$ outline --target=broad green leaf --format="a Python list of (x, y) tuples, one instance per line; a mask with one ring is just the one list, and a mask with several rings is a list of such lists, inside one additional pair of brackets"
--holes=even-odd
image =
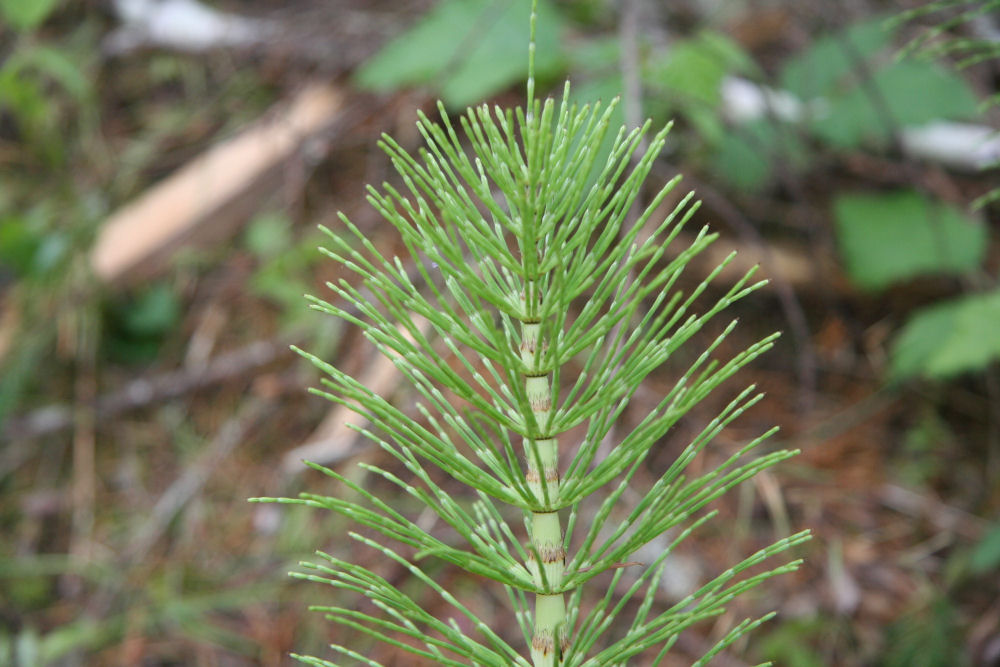
[(875, 194), (842, 194), (834, 201), (834, 213), (840, 250), (848, 273), (853, 283), (862, 289), (871, 290), (882, 289), (892, 284), (925, 274), (958, 274), (976, 268), (982, 260), (986, 247), (987, 233), (984, 227), (955, 208), (940, 202), (934, 202), (915, 192), (903, 191)]
[(919, 125), (940, 119), (971, 118), (978, 115), (978, 103), (975, 95), (962, 77), (933, 63), (924, 61), (900, 61), (874, 74), (873, 83), (878, 93), (877, 100), (868, 87), (857, 84), (845, 95), (831, 99), (828, 112), (813, 121), (811, 129), (818, 137), (839, 148), (853, 148), (866, 142), (887, 143), (893, 131), (902, 126)]
[[(430, 85), (446, 104), (456, 107), (476, 103), (526, 76), (528, 35), (525, 29), (530, 15), (530, 2), (526, 0), (445, 0), (432, 9), (418, 24), (392, 41), (363, 66), (357, 73), (357, 82), (364, 88), (384, 93), (406, 85)], [(562, 66), (559, 34), (563, 23), (549, 2), (538, 2), (536, 73), (541, 78), (555, 74)]]
[(841, 33), (820, 38), (808, 50), (787, 62), (780, 75), (781, 87), (806, 100), (831, 94), (845, 76), (855, 72), (859, 63), (864, 62), (887, 45), (891, 32), (886, 29), (886, 22), (882, 17), (857, 24)]
[(969, 296), (929, 307), (919, 311), (908, 321), (896, 339), (891, 356), (891, 376), (895, 381), (920, 376), (931, 378), (944, 378), (968, 371), (978, 371), (1000, 357), (1000, 338), (997, 334), (997, 326), (1000, 321), (1000, 289), (988, 293)]
[(0, 18), (19, 31), (25, 31), (33, 29), (41, 25), (58, 5), (60, 0), (0, 0)]

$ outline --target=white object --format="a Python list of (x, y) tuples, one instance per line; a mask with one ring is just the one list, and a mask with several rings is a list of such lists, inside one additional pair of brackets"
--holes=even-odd
[(977, 171), (997, 165), (1000, 160), (1000, 133), (989, 126), (943, 121), (936, 121), (923, 126), (903, 128), (901, 139), (903, 148), (910, 156), (942, 164), (948, 167), (969, 171)]
[(273, 27), (269, 22), (218, 11), (195, 0), (114, 0), (113, 5), (115, 12), (123, 24), (106, 38), (104, 46), (107, 53), (118, 55), (146, 46), (167, 47), (189, 52), (200, 52), (219, 47), (250, 46), (260, 43), (271, 34)]
[(721, 84), (722, 113), (726, 119), (737, 124), (743, 124), (769, 115), (787, 122), (798, 122), (804, 120), (807, 112), (806, 105), (792, 93), (758, 85), (748, 80), (738, 77), (726, 77)]

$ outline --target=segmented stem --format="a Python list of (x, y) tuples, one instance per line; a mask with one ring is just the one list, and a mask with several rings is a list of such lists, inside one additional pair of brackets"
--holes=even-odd
[[(559, 464), (558, 439), (549, 430), (552, 408), (552, 394), (549, 374), (544, 367), (545, 341), (541, 337), (542, 322), (534, 321), (526, 314), (540, 312), (540, 296), (535, 289), (536, 285), (529, 283), (525, 290), (525, 318), (522, 322), (521, 356), (524, 367), (524, 383), (535, 424), (527, 424), (524, 446), (527, 465), (526, 480), (535, 498), (536, 509), (532, 512), (530, 553), (528, 565), (538, 589), (556, 591), (561, 588), (566, 560), (559, 511)], [(531, 657), (535, 667), (557, 667), (567, 642), (565, 598), (562, 592), (536, 593), (534, 626), (531, 647)]]

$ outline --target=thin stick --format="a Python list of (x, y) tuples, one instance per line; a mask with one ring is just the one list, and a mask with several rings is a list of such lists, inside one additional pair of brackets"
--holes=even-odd
[(248, 400), (236, 415), (225, 422), (194, 464), (185, 467), (184, 471), (159, 498), (147, 519), (123, 552), (128, 563), (142, 560), (164, 533), (169, 525), (187, 503), (199, 493), (212, 474), (247, 436), (257, 424), (264, 420), (276, 407), (275, 403), (255, 397)]
[[(116, 416), (124, 412), (181, 396), (200, 389), (251, 373), (285, 356), (291, 357), (287, 340), (273, 341), (265, 340), (255, 342), (230, 352), (220, 354), (201, 369), (180, 369), (148, 377), (136, 378), (116, 391), (97, 398), (95, 403), (92, 398), (86, 401), (93, 409), (98, 422)], [(62, 405), (49, 405), (35, 410), (25, 415), (11, 418), (1, 431), (4, 440), (28, 440), (64, 431), (73, 426), (73, 408)], [(5, 457), (0, 463), (0, 475), (16, 467)]]

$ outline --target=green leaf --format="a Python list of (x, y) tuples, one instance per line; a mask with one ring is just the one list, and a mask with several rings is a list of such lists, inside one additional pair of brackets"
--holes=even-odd
[(291, 222), (286, 216), (275, 213), (265, 213), (256, 216), (249, 224), (246, 231), (244, 240), (247, 248), (256, 256), (261, 259), (266, 259), (274, 257), (288, 250), (292, 245)]
[(787, 127), (779, 125), (768, 119), (760, 119), (726, 133), (713, 159), (714, 170), (733, 187), (748, 192), (758, 191), (769, 182), (776, 164), (783, 164), (794, 169), (800, 169), (808, 163), (809, 155), (806, 147), (796, 134)]
[(59, 0), (0, 0), (0, 16), (16, 30), (25, 31), (36, 28), (43, 23), (59, 4)]
[(649, 106), (654, 116), (681, 116), (692, 125), (703, 142), (716, 147), (724, 141), (726, 131), (719, 112), (722, 82), (727, 75), (752, 69), (752, 60), (738, 45), (726, 36), (710, 31), (705, 31), (693, 38), (681, 41), (661, 56), (652, 60), (643, 74), (644, 83), (653, 94), (649, 96)]
[(1000, 523), (996, 523), (992, 527), (974, 547), (970, 560), (970, 567), (975, 574), (983, 574), (1000, 568)]
[(955, 208), (940, 202), (934, 202), (915, 192), (905, 190), (878, 194), (842, 194), (835, 199), (834, 209), (839, 245), (849, 275), (853, 283), (862, 289), (877, 290), (920, 275), (931, 274), (958, 274), (974, 269), (982, 260), (986, 247), (987, 233), (984, 227)]
[(171, 330), (178, 322), (180, 318), (180, 303), (175, 293), (165, 284), (160, 283), (152, 287), (130, 302), (122, 307), (121, 311), (123, 327), (130, 334), (141, 337), (161, 335)]
[[(480, 101), (526, 76), (528, 36), (524, 28), (528, 24), (531, 8), (527, 0), (500, 2), (496, 0), (445, 0), (432, 9), (418, 24), (392, 41), (363, 66), (356, 75), (359, 86), (380, 93), (411, 85), (429, 85), (450, 106), (462, 106)], [(538, 2), (536, 73), (541, 78), (554, 75), (562, 66), (559, 35), (563, 22), (549, 2)]]
[(781, 87), (806, 100), (831, 94), (844, 77), (855, 70), (859, 60), (863, 62), (886, 46), (891, 36), (882, 17), (858, 24), (841, 33), (820, 38), (805, 52), (787, 63), (780, 74)]
[(43, 208), (36, 208), (23, 215), (0, 218), (0, 264), (8, 267), (20, 278), (41, 278), (47, 276), (61, 265), (69, 250), (69, 240), (63, 232), (49, 229), (48, 223), (51, 219)]
[(645, 79), (651, 85), (679, 97), (681, 103), (694, 103), (714, 107), (719, 104), (721, 82), (728, 74), (748, 69), (751, 63), (750, 59), (735, 42), (723, 35), (709, 31), (705, 31), (693, 38), (679, 42), (662, 57), (650, 63)]
[(877, 92), (877, 99), (867, 86), (856, 85), (847, 93), (831, 100), (828, 113), (813, 120), (811, 130), (820, 138), (837, 148), (852, 148), (867, 142), (886, 144), (891, 137), (891, 133), (900, 127), (919, 125), (940, 119), (972, 118), (978, 116), (978, 103), (975, 95), (962, 77), (931, 62), (919, 61), (900, 61), (876, 73), (872, 79)]
[(969, 296), (929, 307), (919, 311), (906, 323), (893, 345), (889, 376), (895, 381), (917, 376), (932, 378), (946, 378), (963, 372), (980, 370), (1000, 356), (1000, 339), (997, 335), (997, 324), (1000, 320), (1000, 290)]
[[(4, 70), (21, 73), (29, 71), (34, 75), (40, 74), (57, 83), (79, 103), (84, 103), (93, 96), (93, 83), (84, 70), (81, 63), (67, 51), (39, 45), (17, 50), (4, 65)], [(32, 4), (30, 1), (23, 4)]]
[(30, 230), (25, 220), (19, 217), (9, 217), (0, 220), (0, 263), (8, 266), (18, 275), (23, 276), (30, 272), (34, 258), (40, 244), (40, 240), (37, 235)]

